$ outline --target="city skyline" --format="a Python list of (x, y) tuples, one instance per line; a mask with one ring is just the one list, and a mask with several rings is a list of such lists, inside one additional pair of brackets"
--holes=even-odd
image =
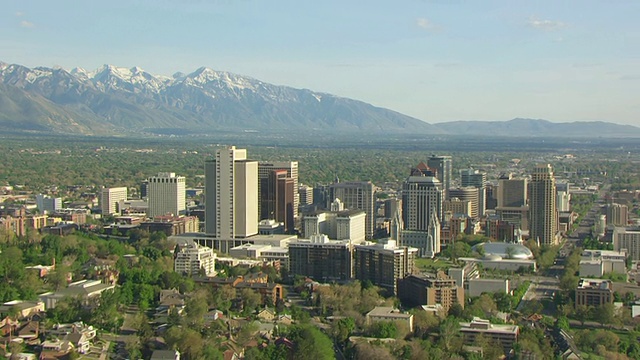
[(493, 1), (473, 4), (432, 0), (408, 2), (402, 6), (389, 2), (375, 2), (366, 7), (352, 3), (323, 2), (310, 4), (285, 1), (266, 3), (254, 1), (193, 1), (182, 3), (138, 1), (134, 3), (114, 2), (98, 10), (92, 3), (79, 4), (66, 1), (51, 3), (3, 3), (4, 12), (0, 16), (0, 45), (4, 49), (1, 61), (29, 66), (60, 66), (68, 70), (77, 66), (92, 70), (106, 63), (124, 67), (139, 66), (153, 74), (170, 75), (177, 71), (188, 72), (203, 66), (249, 76), (268, 82), (323, 92), (360, 100), (397, 111), (431, 123), (459, 120), (506, 120), (519, 117), (548, 119), (555, 122), (597, 120), (634, 125), (640, 109), (633, 96), (640, 83), (638, 68), (639, 29), (634, 17), (640, 4), (622, 1), (610, 3), (572, 1), (560, 4), (549, 1), (519, 4), (505, 1)]

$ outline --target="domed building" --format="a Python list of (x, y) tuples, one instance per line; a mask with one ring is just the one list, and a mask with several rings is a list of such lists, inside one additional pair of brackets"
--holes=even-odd
[(472, 250), (477, 251), (481, 245), (484, 249), (484, 257), (487, 259), (493, 259), (497, 260), (498, 258), (505, 259), (532, 260), (534, 256), (530, 249), (522, 245), (502, 242), (490, 242), (478, 244), (472, 247)]

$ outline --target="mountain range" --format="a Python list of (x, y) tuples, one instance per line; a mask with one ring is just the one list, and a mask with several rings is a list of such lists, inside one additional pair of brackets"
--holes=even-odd
[(487, 122), (467, 121), (433, 124), (387, 109), (373, 106), (364, 102), (313, 91), (269, 84), (252, 78), (202, 67), (189, 74), (177, 73), (170, 77), (153, 75), (138, 67), (128, 68), (105, 65), (92, 72), (79, 68), (68, 71), (61, 68), (37, 67), (33, 68), (0, 62), (0, 132), (18, 132), (97, 135), (159, 134), (208, 134), (224, 131), (318, 131), (335, 132), (436, 134), (509, 136), (534, 134), (546, 136), (640, 136), (640, 128), (601, 122), (581, 123), (552, 123), (544, 120), (516, 119), (506, 122)]

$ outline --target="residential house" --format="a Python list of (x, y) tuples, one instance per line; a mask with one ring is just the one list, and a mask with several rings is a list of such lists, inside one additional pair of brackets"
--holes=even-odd
[(257, 313), (257, 318), (261, 320), (268, 321), (273, 321), (275, 317), (275, 313), (271, 310), (267, 308), (264, 308)]
[(378, 306), (366, 314), (366, 321), (368, 325), (369, 325), (375, 322), (384, 321), (391, 321), (405, 324), (410, 332), (413, 332), (413, 315), (411, 314), (400, 313), (399, 309), (395, 309), (392, 307), (380, 307)]

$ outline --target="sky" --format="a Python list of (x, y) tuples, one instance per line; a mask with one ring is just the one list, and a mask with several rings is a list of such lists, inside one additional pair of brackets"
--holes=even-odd
[(431, 123), (459, 120), (507, 120), (518, 117), (547, 119), (555, 122), (599, 120), (640, 126), (640, 1), (634, 0), (540, 0), (536, 1), (514, 0), (400, 0), (392, 1), (364, 0), (267, 0), (122, 0), (100, 1), (0, 0), (0, 61), (28, 66), (60, 66), (69, 70), (78, 66), (92, 71), (105, 63), (127, 68), (138, 66), (155, 75), (170, 75), (178, 71), (189, 73), (202, 66), (249, 76), (271, 83), (309, 89), (355, 99), (397, 111)]

